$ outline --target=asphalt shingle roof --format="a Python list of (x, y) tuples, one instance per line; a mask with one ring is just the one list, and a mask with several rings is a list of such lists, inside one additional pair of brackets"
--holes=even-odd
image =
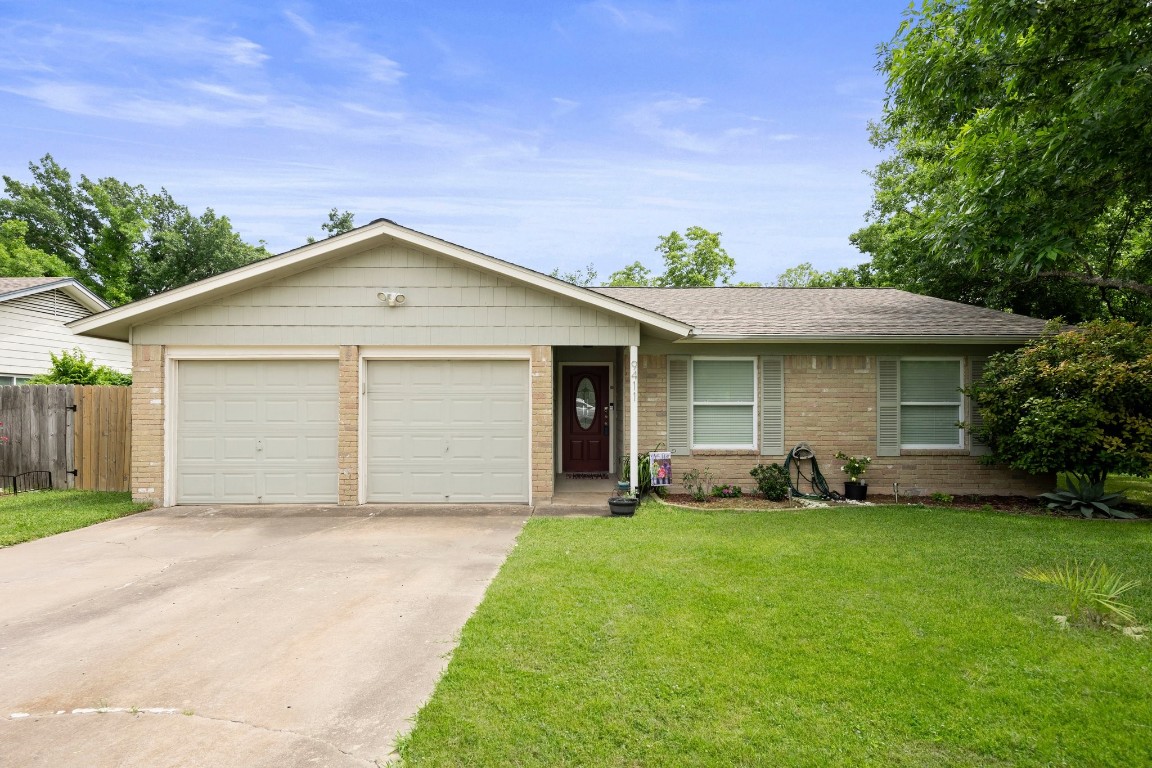
[(601, 294), (693, 325), (697, 336), (841, 338), (935, 336), (1016, 338), (1038, 336), (1046, 321), (887, 288), (624, 288), (602, 287), (592, 289)]
[(46, 284), (58, 282), (69, 279), (60, 277), (0, 277), (0, 295)]

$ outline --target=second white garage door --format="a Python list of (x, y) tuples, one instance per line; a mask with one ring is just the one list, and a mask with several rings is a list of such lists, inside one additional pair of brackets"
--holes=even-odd
[(527, 361), (429, 360), (368, 361), (366, 368), (366, 493), (368, 502), (424, 502), (428, 503), (505, 502), (529, 502), (529, 374)]

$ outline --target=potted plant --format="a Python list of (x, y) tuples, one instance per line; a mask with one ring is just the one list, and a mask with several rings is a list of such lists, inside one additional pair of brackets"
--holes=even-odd
[(639, 497), (621, 492), (617, 495), (612, 496), (608, 500), (609, 508), (612, 515), (617, 516), (633, 516), (639, 503)]
[(858, 501), (865, 501), (867, 493), (867, 483), (861, 479), (871, 462), (871, 458), (866, 456), (860, 457), (847, 455), (843, 452), (835, 453), (835, 458), (844, 462), (841, 470), (847, 474), (849, 479), (845, 483), (845, 490), (844, 495), (846, 499)]

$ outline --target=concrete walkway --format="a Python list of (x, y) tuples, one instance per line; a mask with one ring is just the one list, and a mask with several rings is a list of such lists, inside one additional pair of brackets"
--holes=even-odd
[(531, 510), (527, 507), (408, 509), (312, 507), (184, 507), (153, 511), (0, 550), (0, 766), (362, 766), (386, 763), (395, 738), (431, 693), (464, 624), (507, 555)]

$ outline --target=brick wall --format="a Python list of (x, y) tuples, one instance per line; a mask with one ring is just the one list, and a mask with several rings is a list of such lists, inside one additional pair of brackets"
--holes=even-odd
[(531, 362), (531, 482), (533, 503), (549, 503), (554, 491), (554, 412), (553, 404), (554, 394), (552, 348), (548, 346), (533, 346)]
[(160, 345), (133, 345), (133, 381), (131, 395), (132, 449), (131, 454), (131, 491), (134, 501), (163, 505), (164, 477), (164, 376), (165, 348)]
[(360, 372), (359, 347), (355, 345), (340, 346), (338, 378), (338, 503), (342, 506), (353, 506), (359, 504), (359, 428)]
[[(892, 483), (899, 483), (901, 495), (926, 495), (934, 493), (997, 495), (1034, 495), (1055, 488), (1054, 476), (1035, 476), (1001, 467), (986, 467), (965, 451), (908, 451), (900, 457), (876, 457), (876, 377), (874, 357), (845, 355), (790, 355), (785, 357), (785, 445), (788, 449), (803, 441), (811, 445), (830, 488), (840, 491), (846, 478), (834, 456), (838, 451), (874, 458), (866, 476), (873, 493), (892, 494)], [(662, 355), (641, 355), (639, 368), (640, 450), (650, 450), (667, 440), (666, 392), (667, 388), (667, 357)], [(758, 463), (784, 463), (785, 455), (763, 456), (757, 451), (694, 451), (691, 456), (673, 456), (673, 492), (682, 492), (681, 473), (691, 469), (713, 472), (716, 484), (733, 483), (752, 491), (756, 487), (748, 471)]]

